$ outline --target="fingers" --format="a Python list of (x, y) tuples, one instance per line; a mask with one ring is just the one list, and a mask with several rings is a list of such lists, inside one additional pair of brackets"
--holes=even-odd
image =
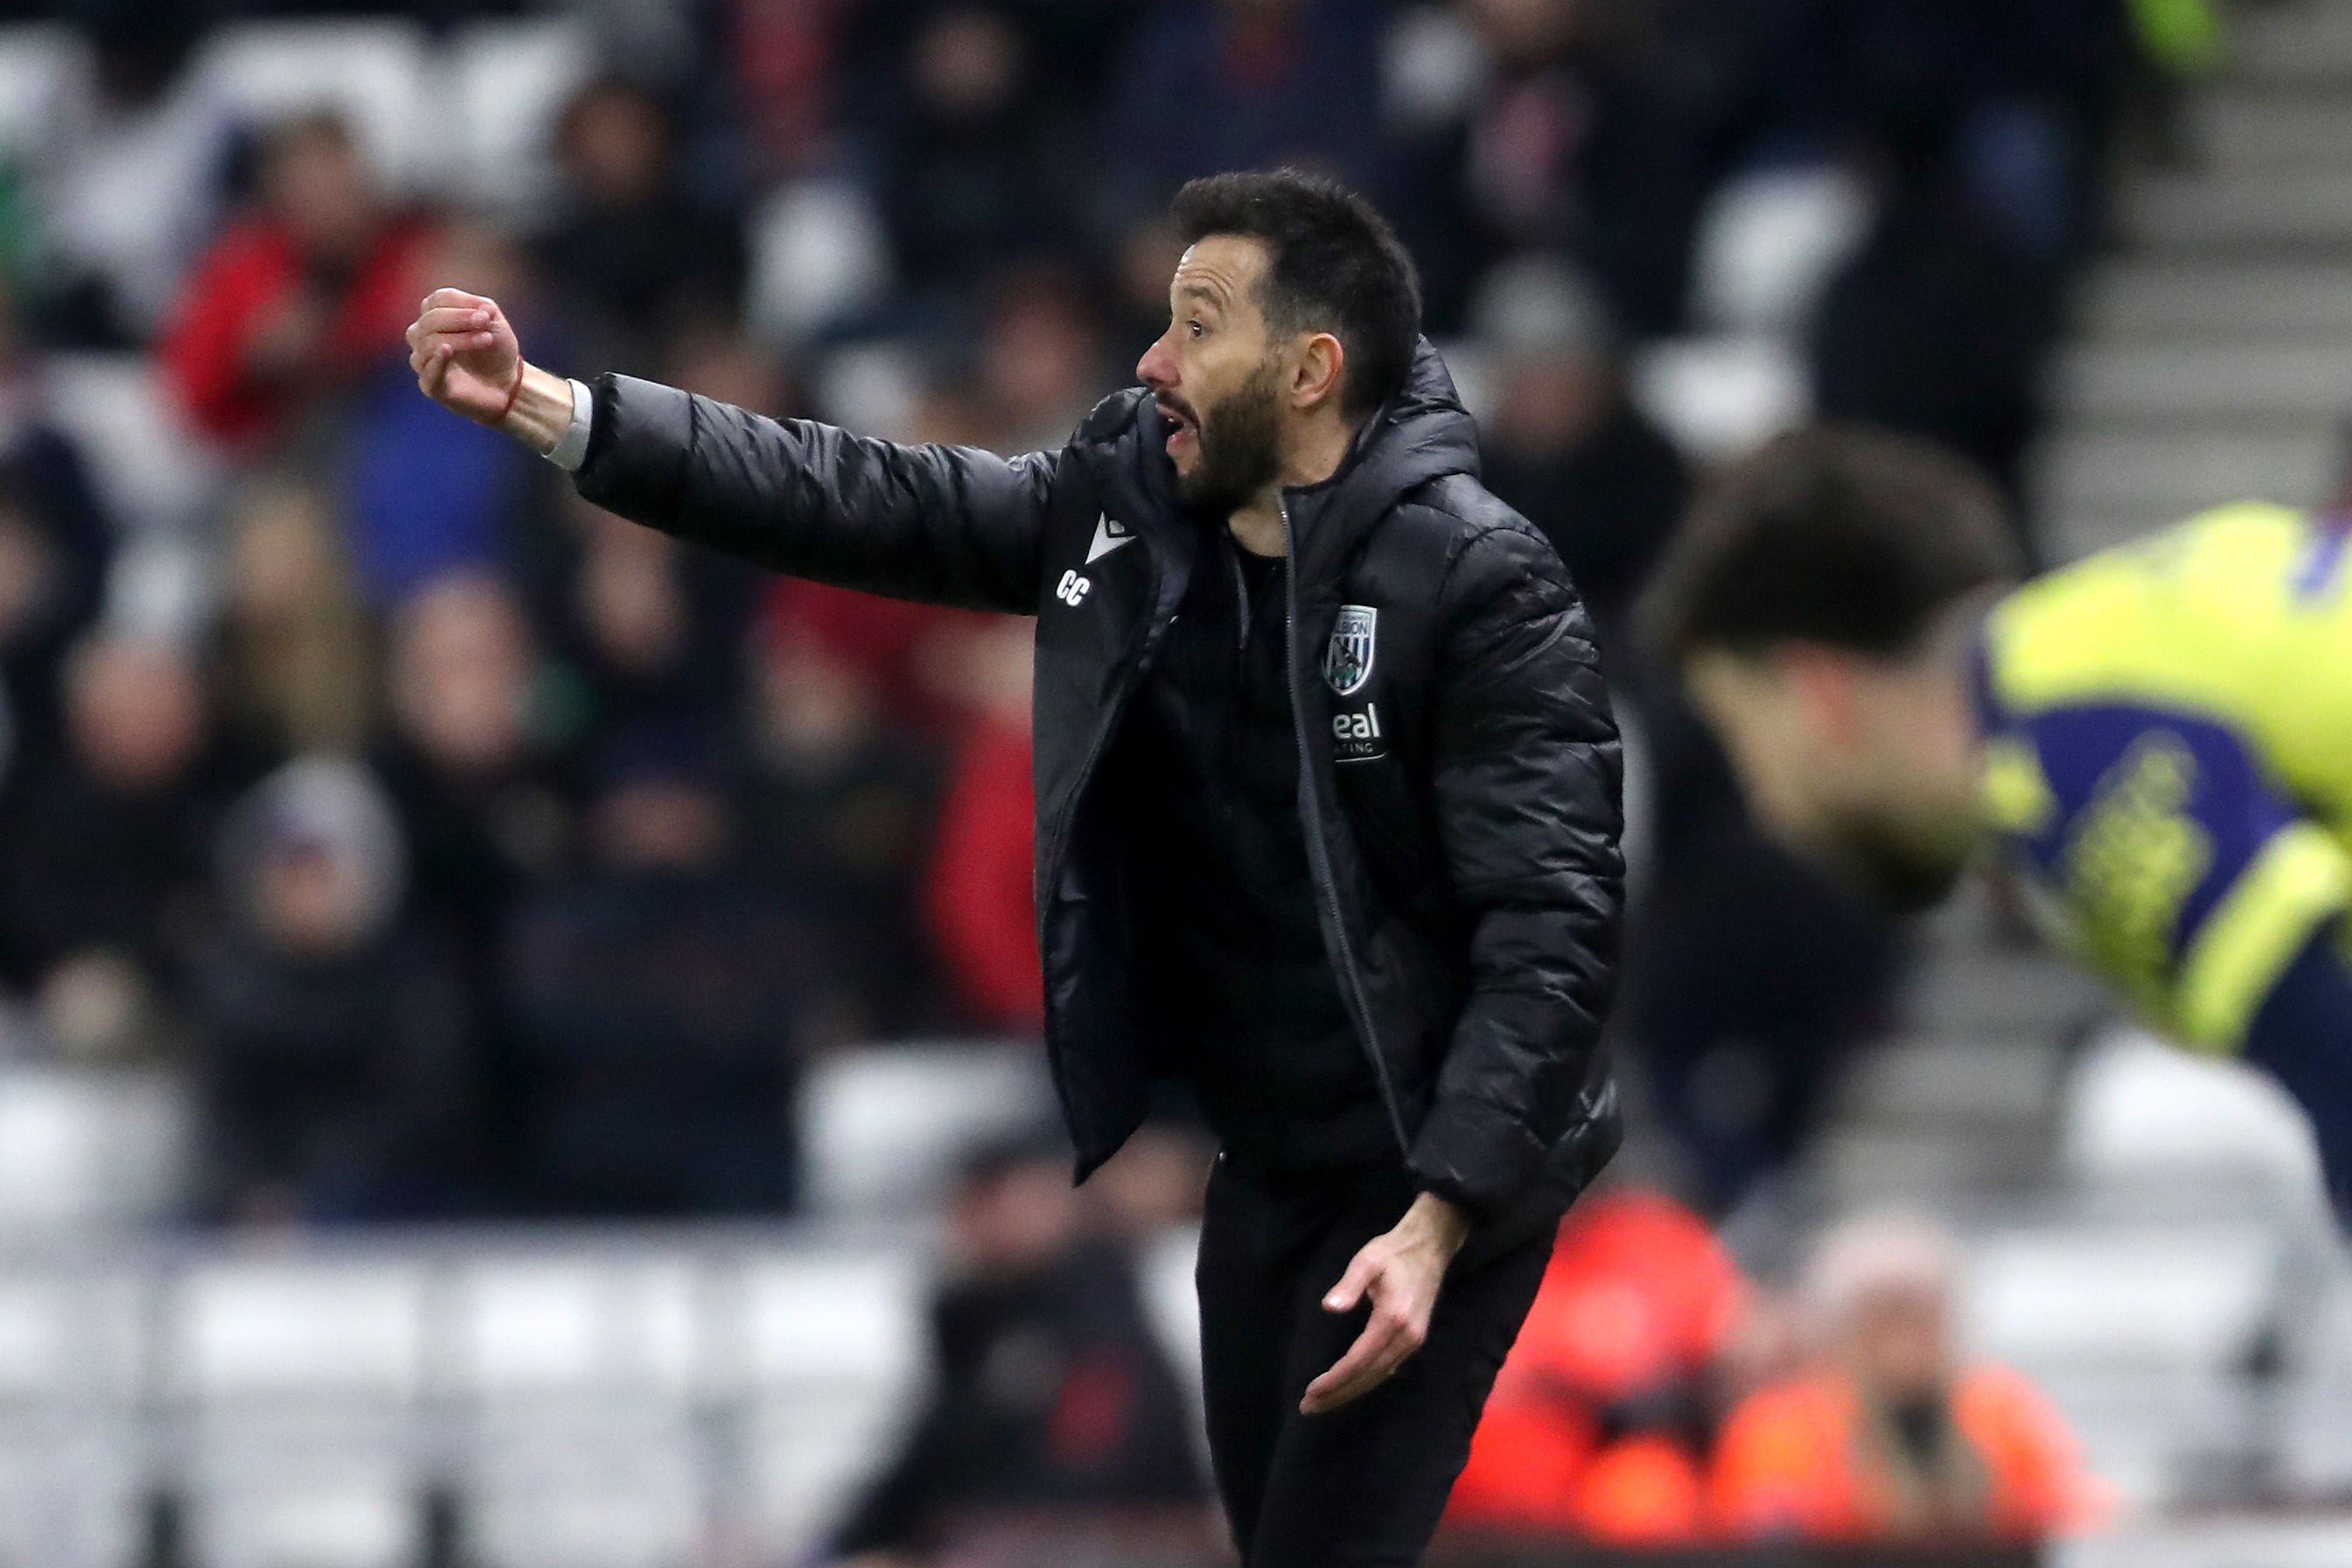
[(1325, 1298), (1322, 1304), (1327, 1312), (1342, 1313), (1354, 1310), (1381, 1271), (1381, 1255), (1373, 1245), (1368, 1245), (1355, 1255), (1341, 1278)]
[(1341, 1359), (1309, 1385), (1300, 1404), (1302, 1414), (1322, 1415), (1356, 1400), (1385, 1382), (1421, 1345), (1424, 1333), (1402, 1308), (1377, 1302), (1366, 1326)]

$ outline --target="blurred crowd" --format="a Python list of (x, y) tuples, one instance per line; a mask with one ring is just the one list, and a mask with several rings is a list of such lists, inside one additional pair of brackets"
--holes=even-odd
[[(1804, 1542), (1932, 1553), (2020, 1550), (2098, 1526), (2112, 1506), (2055, 1407), (2017, 1372), (1968, 1356), (1957, 1323), (1966, 1281), (1957, 1240), (1927, 1220), (1893, 1211), (1855, 1217), (1824, 1233), (1785, 1283), (1753, 1283), (1708, 1225), (1675, 1199), (1639, 1186), (1610, 1184), (1571, 1211), (1535, 1305), (1496, 1382), (1433, 1560), (1453, 1563), (1543, 1561), (1542, 1552), (1687, 1553)], [(1053, 1520), (1059, 1541), (1086, 1520), (1124, 1551), (1107, 1562), (1196, 1561), (1214, 1556), (1207, 1490), (1179, 1382), (1146, 1322), (1112, 1206), (1070, 1191), (1058, 1146), (1044, 1141), (985, 1148), (968, 1161), (950, 1210), (950, 1274), (934, 1300), (929, 1392), (905, 1435), (833, 1531), (826, 1558), (848, 1568), (908, 1568), (926, 1561), (1018, 1562), (1022, 1532)]]
[[(255, 123), (195, 88), (189, 63), (217, 20), (300, 7), (89, 0), (64, 11), (87, 47), (72, 124), (0, 183), (0, 968), (17, 1051), (185, 1064), (205, 1108), (204, 1216), (256, 1220), (778, 1212), (794, 1201), (793, 1083), (813, 1054), (898, 1036), (1027, 1034), (1041, 1013), (1030, 890), (1026, 628), (751, 574), (583, 506), (551, 470), (415, 394), (400, 335), (427, 287), (453, 283), (501, 299), (535, 360), (561, 371), (646, 373), (774, 415), (820, 415), (1012, 452), (1056, 444), (1160, 329), (1172, 248), (1159, 214), (1180, 181), (1217, 169), (1294, 162), (1339, 172), (1391, 212), (1425, 270), (1431, 331), (1486, 378), (1488, 483), (1551, 535), (1592, 604), (1652, 775), (1652, 862), (1624, 1013), (1704, 1206), (1725, 1210), (1794, 1152), (1842, 1050), (1884, 1021), (1896, 939), (1747, 833), (1722, 769), (1638, 657), (1630, 607), (1691, 483), (1690, 459), (1628, 392), (1642, 347), (1685, 330), (1709, 204), (1758, 170), (1829, 170), (1866, 197), (1865, 216), (1804, 319), (1803, 350), (1818, 408), (1940, 436), (2015, 485), (2071, 267), (2095, 235), (2097, 173), (2146, 54), (2121, 0), (720, 0), (667, 8), (673, 47), (633, 47), (626, 6), (584, 7), (607, 56), (536, 129), (555, 176), (544, 196), (485, 209), (392, 183), (351, 120), (325, 105)], [(197, 611), (158, 618), (124, 568), (127, 531), (47, 400), (47, 356), (98, 350), (150, 355), (174, 419), (222, 477), (194, 523)], [(487, 9), (443, 0), (414, 13), (437, 26)]]

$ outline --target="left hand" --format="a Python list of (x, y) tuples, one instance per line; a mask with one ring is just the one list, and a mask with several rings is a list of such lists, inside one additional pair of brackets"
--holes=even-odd
[(1307, 1416), (1325, 1414), (1354, 1401), (1386, 1381), (1424, 1342), (1444, 1275), (1470, 1231), (1467, 1218), (1450, 1202), (1423, 1192), (1392, 1229), (1370, 1241), (1359, 1251), (1322, 1304), (1328, 1312), (1346, 1314), (1369, 1297), (1372, 1308), (1369, 1322), (1341, 1359), (1307, 1386), (1299, 1409)]

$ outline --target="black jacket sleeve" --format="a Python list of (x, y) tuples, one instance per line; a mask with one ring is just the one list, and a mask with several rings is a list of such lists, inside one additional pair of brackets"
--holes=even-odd
[(1433, 719), (1433, 799), (1441, 837), (1460, 900), (1472, 915), (1471, 991), (1439, 1076), (1435, 1100), (1409, 1160), (1419, 1184), (1486, 1217), (1501, 1212), (1533, 1187), (1554, 1145), (1570, 1131), (1612, 996), (1623, 896), (1621, 750), (1589, 621), (1553, 552), (1532, 531), (1504, 526), (1475, 536), (1457, 558), (1440, 601), (1460, 604), (1441, 649)]
[(596, 382), (592, 439), (575, 483), (584, 499), (621, 516), (785, 573), (899, 598), (1013, 613), (1036, 613), (1043, 531), (1058, 459), (1045, 453), (1007, 460), (976, 449), (890, 444), (811, 422), (772, 420), (668, 387), (608, 373)]

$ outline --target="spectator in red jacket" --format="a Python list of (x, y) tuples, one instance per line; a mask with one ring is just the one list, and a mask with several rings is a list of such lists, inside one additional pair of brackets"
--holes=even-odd
[(955, 754), (939, 824), (926, 911), (951, 985), (974, 1021), (987, 1028), (1034, 1033), (1043, 1026), (1043, 989), (1033, 885), (1034, 809), (1029, 702), (1034, 630), (1027, 621), (1003, 619), (977, 622), (956, 665), (974, 715)]
[(1699, 1218), (1662, 1194), (1615, 1187), (1580, 1201), (1564, 1220), (1544, 1284), (1496, 1383), (1446, 1517), (1452, 1528), (1643, 1549), (1686, 1547), (1701, 1539), (1705, 1508), (1704, 1455), (1708, 1369), (1748, 1311), (1749, 1288), (1731, 1255)]
[(405, 327), (424, 289), (420, 265), (433, 232), (427, 221), (390, 209), (347, 123), (334, 111), (316, 111), (289, 120), (269, 134), (261, 161), (258, 210), (230, 228), (202, 259), (172, 311), (159, 347), (166, 380), (197, 430), (230, 447), (254, 448), (283, 434), (294, 415), (402, 349)]

